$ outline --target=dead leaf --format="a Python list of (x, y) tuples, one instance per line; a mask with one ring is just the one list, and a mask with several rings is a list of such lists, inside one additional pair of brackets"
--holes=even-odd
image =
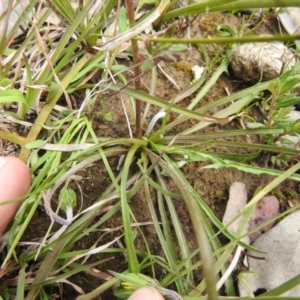
[[(278, 215), (279, 211), (279, 204), (278, 199), (274, 196), (266, 196), (261, 199), (257, 204), (255, 208), (254, 214), (249, 223), (249, 231), (254, 229), (277, 215)], [(262, 228), (258, 230), (250, 235), (249, 234), (250, 242), (256, 241), (255, 240), (265, 232), (272, 228), (275, 222), (271, 222)]]
[[(245, 206), (247, 203), (247, 193), (246, 188), (244, 183), (240, 182), (235, 182), (230, 186), (229, 195), (229, 200), (228, 200), (224, 216), (223, 217), (222, 223), (225, 225), (229, 223)], [(235, 233), (237, 230), (239, 226), (242, 219), (242, 216), (241, 216), (226, 228), (232, 233)]]
[[(285, 218), (273, 228), (259, 237), (253, 244), (254, 247), (266, 252), (263, 256), (265, 257), (265, 260), (260, 260), (249, 257), (248, 260), (250, 270), (239, 275), (240, 278), (239, 283), (240, 296), (249, 296), (259, 288), (269, 290), (277, 287), (300, 273), (300, 209)], [(283, 294), (285, 296), (300, 296), (300, 286), (298, 286), (288, 292)], [(257, 255), (257, 253), (252, 252), (253, 255)]]

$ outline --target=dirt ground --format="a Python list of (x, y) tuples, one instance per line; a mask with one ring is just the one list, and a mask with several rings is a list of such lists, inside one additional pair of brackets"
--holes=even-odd
[[(257, 188), (264, 186), (271, 182), (273, 178), (269, 176), (261, 176), (248, 174), (234, 169), (202, 169), (208, 163), (197, 162), (186, 164), (182, 169), (188, 180), (200, 196), (210, 207), (218, 218), (222, 219), (228, 197), (230, 185), (236, 181), (244, 182), (247, 187), (249, 201)], [(112, 121), (107, 120), (101, 115), (90, 112), (93, 120), (93, 128), (99, 137), (128, 137), (129, 133), (124, 115), (124, 111), (120, 103), (119, 97), (115, 96), (95, 104), (93, 111), (104, 111), (113, 112)], [(229, 24), (236, 30), (240, 30), (242, 22), (248, 23), (249, 16), (224, 13), (207, 13), (196, 18), (191, 25), (191, 37), (209, 37), (215, 35), (219, 24)], [(109, 185), (110, 181), (103, 164), (99, 162), (79, 174), (84, 178), (80, 183), (83, 192), (85, 205), (89, 207)], [(190, 84), (193, 79), (191, 69), (194, 64), (203, 65), (203, 58), (196, 47), (191, 46), (183, 55), (183, 61), (176, 63), (162, 63), (163, 69), (177, 84), (181, 90)], [(229, 93), (234, 93), (248, 86), (230, 73), (221, 76), (217, 83), (207, 94), (201, 104), (216, 100), (226, 95), (225, 86)], [(300, 188), (299, 183), (288, 180), (277, 187), (272, 193), (278, 197), (282, 211), (289, 207), (288, 201), (299, 202), (298, 192)], [(103, 272), (110, 270), (121, 272), (125, 270), (127, 266), (126, 258), (122, 253), (118, 254), (103, 253), (92, 257), (89, 262), (92, 262), (109, 259), (98, 267)], [(31, 240), (37, 236), (42, 236), (50, 222), (44, 211), (43, 207), (40, 207), (22, 240)], [(119, 212), (112, 218), (103, 224), (102, 228), (83, 238), (76, 246), (74, 250), (89, 248), (104, 233), (100, 230), (107, 228), (112, 228), (122, 225), (122, 220)], [(191, 223), (183, 201), (179, 199), (174, 199), (174, 203), (191, 250), (196, 249), (196, 242), (191, 227)], [(138, 193), (130, 202), (132, 210), (139, 222), (152, 222), (147, 204), (142, 195)], [(73, 282), (82, 287), (87, 294), (103, 283), (103, 279), (84, 273), (69, 278)], [(176, 87), (159, 71), (156, 94), (160, 98), (168, 100), (178, 93)], [(162, 255), (161, 247), (157, 242), (155, 231), (152, 225), (145, 225), (144, 230), (152, 255)], [(278, 28), (274, 19), (267, 19), (253, 32), (259, 34), (273, 34)], [(238, 121), (234, 121), (225, 125), (216, 125), (205, 128), (202, 132), (208, 132), (221, 130), (242, 128)], [(224, 50), (224, 46), (216, 45), (204, 45), (212, 60)], [(271, 166), (270, 158), (264, 153), (250, 163), (260, 166)], [(74, 299), (77, 294), (72, 287), (65, 285), (64, 290), (64, 299)], [(194, 125), (197, 120), (189, 120), (169, 134), (173, 135)], [(101, 238), (101, 243), (110, 242), (116, 233), (111, 232)], [(136, 240), (136, 247), (141, 250), (145, 249), (142, 237), (138, 236)], [(118, 159), (113, 157), (109, 161), (115, 173), (118, 173), (117, 167)], [(263, 117), (257, 108), (253, 107), (251, 111), (252, 115), (259, 119)], [(111, 290), (103, 294), (101, 299), (115, 299)], [(177, 188), (170, 178), (169, 183), (169, 191), (178, 192)], [(149, 87), (150, 75), (146, 74), (141, 80)], [(196, 270), (194, 274), (196, 282), (201, 279), (201, 272)], [(82, 100), (79, 94), (75, 104), (79, 107)], [(158, 267), (157, 272), (158, 279), (163, 276), (162, 271)], [(157, 201), (154, 191), (152, 191), (153, 201), (157, 207)], [(156, 111), (152, 110), (146, 120), (150, 120)], [(191, 99), (186, 99), (179, 105), (187, 105)], [(124, 98), (125, 106), (130, 107), (128, 99)], [(74, 190), (78, 191), (77, 186), (73, 185)], [(245, 137), (240, 140), (247, 141)], [(133, 76), (128, 73), (128, 77)], [(36, 228), (40, 228), (38, 233)]]

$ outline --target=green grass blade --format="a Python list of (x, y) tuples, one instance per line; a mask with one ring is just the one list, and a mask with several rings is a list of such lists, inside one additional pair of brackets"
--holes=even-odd
[(286, 1), (278, 0), (259, 0), (261, 1), (253, 0), (227, 0), (225, 4), (223, 0), (209, 0), (195, 4), (186, 6), (173, 11), (167, 13), (163, 16), (162, 21), (163, 22), (176, 17), (184, 16), (192, 14), (199, 14), (204, 13), (208, 11), (212, 12), (215, 11), (234, 11), (238, 9), (240, 10), (244, 9), (253, 8), (265, 8), (282, 7), (286, 7), (299, 6), (299, 0), (290, 0)]
[(189, 189), (186, 187), (190, 186), (184, 177), (179, 175), (178, 170), (175, 171), (172, 167), (172, 163), (168, 159), (168, 164), (161, 160), (159, 156), (155, 155), (152, 151), (145, 149), (147, 154), (149, 155), (152, 161), (158, 163), (163, 169), (167, 170), (169, 174), (174, 181), (178, 187), (184, 199), (193, 225), (194, 231), (200, 251), (202, 260), (204, 276), (205, 276), (206, 286), (208, 297), (209, 300), (213, 300), (218, 298), (216, 287), (216, 280), (213, 260), (211, 252), (210, 244), (206, 235), (206, 231), (205, 231), (202, 217), (199, 211), (199, 207), (197, 203), (191, 194)]
[(126, 94), (127, 95), (143, 101), (157, 106), (163, 108), (167, 110), (169, 109), (173, 112), (175, 112), (186, 116), (190, 118), (194, 118), (194, 119), (206, 121), (219, 123), (223, 123), (228, 121), (228, 119), (219, 119), (206, 116), (203, 115), (185, 108), (180, 107), (173, 104), (171, 104), (165, 101), (147, 94), (133, 89), (128, 87), (124, 88), (122, 86), (115, 84), (111, 84), (106, 86), (107, 88), (112, 90), (113, 91), (117, 92), (119, 91)]
[(134, 238), (131, 226), (130, 209), (127, 200), (126, 188), (126, 184), (128, 176), (129, 169), (131, 165), (134, 158), (133, 158), (136, 152), (140, 145), (132, 146), (127, 155), (125, 160), (121, 178), (121, 187), (120, 194), (121, 202), (122, 218), (123, 222), (125, 239), (125, 243), (127, 248), (128, 262), (129, 272), (134, 273), (140, 273), (140, 268), (136, 254), (134, 243)]

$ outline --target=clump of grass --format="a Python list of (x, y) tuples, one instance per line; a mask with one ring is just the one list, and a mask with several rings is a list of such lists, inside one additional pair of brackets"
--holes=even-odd
[[(233, 168), (254, 174), (269, 174), (277, 177), (257, 194), (237, 217), (244, 215), (244, 224), (249, 216), (248, 209), (285, 179), (290, 178), (299, 181), (300, 177), (295, 173), (300, 167), (299, 162), (285, 171), (253, 166), (247, 162), (259, 156), (262, 151), (289, 156), (298, 155), (298, 150), (268, 144), (227, 141), (227, 137), (246, 136), (277, 137), (286, 133), (286, 123), (279, 122), (253, 128), (197, 134), (201, 129), (217, 124), (224, 124), (247, 115), (249, 106), (265, 92), (272, 92), (272, 113), (295, 102), (289, 91), (297, 87), (300, 75), (298, 66), (278, 79), (256, 85), (206, 104), (200, 104), (203, 97), (228, 68), (230, 51), (224, 55), (208, 80), (205, 74), (171, 99), (161, 99), (155, 95), (157, 76), (155, 59), (176, 61), (184, 43), (195, 44), (200, 40), (169, 37), (174, 26), (163, 32), (164, 38), (137, 37), (145, 28), (157, 19), (164, 21), (191, 14), (204, 13), (209, 6), (211, 11), (235, 10), (244, 7), (277, 7), (277, 1), (231, 1), (227, 3), (211, 0), (168, 11), (169, 1), (161, 1), (153, 10), (147, 11), (141, 20), (135, 22), (132, 17), (130, 26), (125, 26), (122, 32), (117, 33), (118, 27), (114, 20), (120, 18), (119, 25), (127, 17), (114, 0), (93, 5), (79, 1), (77, 10), (67, 1), (46, 1), (48, 8), (42, 10), (37, 1), (30, 1), (27, 10), (36, 9), (43, 12), (39, 18), (34, 18), (25, 39), (20, 42), (12, 40), (13, 30), (1, 38), (0, 51), (6, 59), (1, 71), (1, 103), (17, 103), (18, 109), (13, 111), (4, 107), (4, 112), (22, 120), (34, 104), (39, 112), (26, 138), (0, 130), (0, 136), (21, 146), (20, 157), (29, 164), (33, 177), (32, 186), (11, 227), (8, 241), (10, 248), (2, 264), (7, 273), (12, 272), (17, 264), (20, 274), (12, 286), (5, 282), (0, 288), (5, 298), (14, 295), (21, 299), (26, 295), (27, 300), (39, 297), (47, 298), (47, 288), (63, 282), (71, 283), (68, 278), (80, 272), (87, 272), (105, 262), (85, 263), (89, 257), (105, 251), (114, 254), (121, 251), (125, 254), (128, 264), (125, 274), (105, 273), (106, 282), (88, 294), (80, 296), (76, 299), (91, 299), (116, 285), (127, 287), (127, 294), (119, 287), (117, 295), (126, 296), (137, 288), (149, 284), (164, 292), (165, 288), (173, 284), (180, 295), (206, 299), (218, 299), (218, 292), (216, 288), (218, 273), (226, 273), (227, 261), (236, 246), (242, 243), (243, 236), (232, 236), (216, 217), (213, 211), (201, 198), (185, 177), (178, 163), (209, 162), (208, 168)], [(54, 218), (53, 195), (60, 189), (65, 190), (78, 172), (102, 159), (111, 183), (92, 205), (75, 215), (72, 219), (55, 238), (42, 237), (21, 253), (16, 249), (21, 240), (39, 205), (44, 204), (53, 223), (60, 219)], [(136, 120), (136, 137), (104, 138), (96, 136), (87, 112), (92, 104), (105, 95), (104, 90), (113, 95), (126, 95), (133, 99), (146, 103), (148, 109), (140, 122), (140, 116), (133, 104)], [(136, 63), (138, 55), (136, 46), (139, 39), (146, 40), (141, 69), (152, 74), (150, 93), (129, 87), (130, 83), (124, 74), (129, 68), (118, 64), (117, 56), (124, 42), (131, 40)], [(121, 212), (123, 233), (103, 245), (77, 251), (73, 247), (77, 242), (112, 218)], [(159, 257), (152, 253), (138, 215), (133, 214), (130, 202), (140, 189), (147, 204), (163, 255)], [(191, 252), (172, 198), (182, 198), (190, 217), (198, 249)], [(151, 106), (160, 108), (164, 112), (161, 129), (142, 132), (147, 113)], [(45, 22), (51, 11), (55, 11), (63, 23), (53, 31), (51, 26), (45, 26)], [(213, 151), (213, 146), (250, 149), (247, 154), (238, 156), (234, 153)], [(79, 109), (74, 109), (71, 101), (74, 93), (84, 90), (87, 98)], [(125, 155), (125, 160), (117, 176), (112, 169), (109, 158)], [(247, 40), (248, 37), (235, 37), (200, 41), (226, 43)], [(230, 277), (225, 283), (228, 299), (236, 294)], [(135, 239), (137, 235), (143, 236), (145, 251), (137, 251)], [(195, 126), (182, 130), (177, 128), (191, 118), (198, 121)], [(193, 271), (202, 268), (203, 278), (198, 282), (194, 282)], [(168, 190), (169, 178), (178, 187), (178, 194)], [(220, 232), (231, 240), (223, 247), (219, 240)], [(111, 246), (123, 238), (125, 249), (116, 249)], [(177, 104), (188, 96), (193, 98), (187, 107)], [(299, 128), (294, 124), (289, 124), (289, 134), (297, 134)], [(114, 24), (113, 31), (116, 36), (107, 37), (106, 29)], [(161, 267), (164, 275), (155, 280), (157, 266)], [(57, 103), (63, 97), (67, 104), (62, 111)], [(153, 205), (151, 189), (155, 191), (158, 207)], [(100, 70), (99, 83), (91, 83)], [(32, 266), (30, 275), (25, 273), (28, 263)], [(151, 276), (141, 275), (145, 269), (150, 270)], [(127, 0), (127, 8), (132, 11), (132, 1)], [(72, 285), (79, 293), (83, 293), (82, 287)], [(280, 5), (293, 5), (294, 0), (284, 4), (280, 0)], [(173, 120), (168, 120), (171, 113), (177, 114)], [(211, 109), (218, 110), (214, 115), (210, 115)], [(283, 292), (278, 288), (274, 297)], [(286, 86), (281, 91), (277, 90), (280, 85)], [(208, 60), (205, 49), (199, 46)], [(177, 136), (170, 134), (177, 129)], [(134, 76), (139, 77), (140, 73), (136, 71)], [(201, 253), (197, 263), (193, 262)], [(133, 222), (137, 227), (133, 231)], [(76, 262), (84, 258), (83, 263)], [(293, 284), (299, 284), (299, 278)], [(102, 213), (101, 218), (95, 217)]]

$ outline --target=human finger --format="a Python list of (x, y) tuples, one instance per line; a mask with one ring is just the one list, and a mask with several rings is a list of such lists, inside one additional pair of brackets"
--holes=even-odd
[(2, 235), (6, 227), (12, 219), (21, 203), (20, 201), (15, 201), (5, 205), (1, 205), (1, 203), (21, 196), (27, 193), (30, 187), (31, 183), (31, 177), (29, 169), (23, 161), (15, 157), (11, 157), (0, 157), (0, 236)]
[(163, 296), (154, 288), (152, 287), (143, 287), (134, 292), (128, 299), (129, 300), (164, 300)]

